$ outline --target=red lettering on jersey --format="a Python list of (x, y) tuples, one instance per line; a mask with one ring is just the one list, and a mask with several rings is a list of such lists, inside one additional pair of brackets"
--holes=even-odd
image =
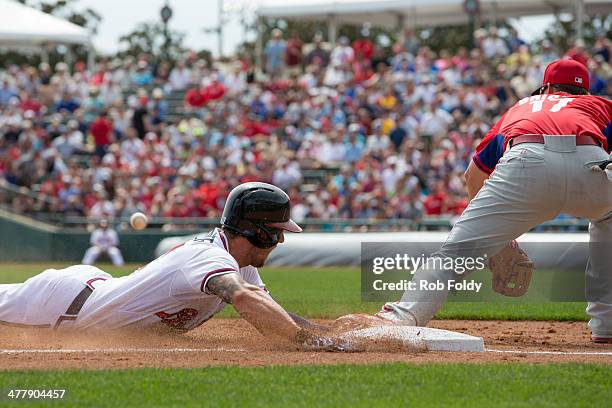
[(190, 308), (185, 308), (176, 313), (171, 314), (161, 311), (154, 314), (160, 318), (162, 323), (173, 329), (180, 330), (186, 330), (185, 326), (193, 319), (198, 315), (198, 310)]

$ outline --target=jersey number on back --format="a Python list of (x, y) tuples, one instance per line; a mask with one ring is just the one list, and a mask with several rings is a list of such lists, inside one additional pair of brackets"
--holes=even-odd
[[(549, 111), (552, 112), (558, 112), (572, 101), (575, 99), (573, 98), (560, 98), (558, 102), (551, 107)], [(532, 113), (535, 113), (541, 111), (544, 103), (545, 99), (541, 99), (543, 100), (538, 100), (530, 101), (529, 104), (532, 105)]]

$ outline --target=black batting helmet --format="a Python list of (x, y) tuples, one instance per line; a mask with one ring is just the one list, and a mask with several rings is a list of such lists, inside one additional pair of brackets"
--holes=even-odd
[(290, 199), (286, 193), (274, 185), (258, 182), (248, 182), (235, 187), (228, 196), (221, 219), (221, 225), (226, 229), (234, 233), (244, 236), (255, 246), (261, 248), (269, 248), (278, 244), (282, 231), (301, 232), (302, 230), (290, 217)]

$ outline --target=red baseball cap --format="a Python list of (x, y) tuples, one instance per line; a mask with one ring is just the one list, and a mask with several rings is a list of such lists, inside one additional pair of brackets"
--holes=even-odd
[(590, 88), (589, 73), (586, 67), (578, 61), (570, 59), (564, 59), (551, 62), (546, 68), (543, 81), (542, 86), (534, 91), (532, 95), (539, 94), (542, 88), (547, 85), (557, 85), (555, 84), (571, 85), (586, 89), (588, 91)]

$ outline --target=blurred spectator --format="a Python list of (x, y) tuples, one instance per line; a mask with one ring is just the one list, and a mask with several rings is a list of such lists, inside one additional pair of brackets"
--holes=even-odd
[(79, 130), (79, 126), (77, 120), (71, 120), (68, 124), (68, 129), (53, 140), (52, 145), (59, 153), (63, 159), (68, 159), (75, 154), (85, 151), (84, 138), (83, 133)]
[(411, 55), (416, 55), (420, 45), (418, 40), (415, 36), (413, 31), (409, 28), (405, 28), (403, 32), (403, 36), (401, 39), (401, 51), (405, 52)]
[(273, 184), (279, 187), (284, 190), (288, 190), (292, 187), (296, 186), (301, 181), (302, 177), (299, 166), (299, 163), (295, 161), (290, 162), (286, 159), (282, 159), (280, 164), (274, 172), (272, 179)]
[(232, 70), (225, 78), (224, 84), (230, 97), (236, 97), (243, 93), (247, 88), (247, 84), (246, 73), (243, 71), (241, 62), (235, 62)]
[(132, 128), (126, 129), (125, 138), (121, 143), (121, 154), (122, 158), (129, 162), (135, 162), (137, 158), (143, 154), (144, 149), (145, 145), (143, 141), (139, 138), (136, 129)]
[(308, 54), (306, 59), (306, 63), (310, 66), (314, 66), (325, 67), (329, 64), (330, 54), (326, 49), (323, 48), (322, 40), (322, 36), (318, 33), (313, 39), (314, 47)]
[(505, 41), (502, 38), (498, 37), (497, 29), (494, 27), (490, 27), (488, 36), (482, 41), (482, 50), (484, 54), (487, 58), (492, 59), (506, 56), (510, 53)]
[(337, 44), (332, 51), (330, 58), (331, 63), (332, 67), (341, 67), (346, 66), (351, 63), (354, 59), (355, 55), (353, 48), (349, 45), (349, 41), (347, 37), (343, 36), (339, 38), (339, 39)]
[(10, 83), (8, 79), (4, 79), (0, 88), (0, 107), (7, 105), (12, 98), (16, 98), (18, 96), (16, 88)]
[(76, 98), (75, 98), (71, 92), (67, 91), (63, 93), (61, 100), (57, 103), (55, 108), (58, 113), (64, 110), (70, 113), (74, 113), (80, 106), (80, 104)]
[(289, 73), (300, 73), (301, 67), (303, 56), (302, 50), (304, 45), (303, 41), (298, 37), (297, 33), (293, 32), (291, 36), (286, 43), (286, 65), (289, 70)]
[(271, 38), (267, 43), (264, 51), (266, 72), (273, 78), (281, 76), (285, 66), (285, 58), (287, 50), (286, 42), (282, 38), (282, 31), (279, 29), (273, 29)]
[(147, 86), (153, 83), (154, 78), (148, 64), (147, 60), (140, 60), (137, 64), (137, 69), (132, 78), (134, 84), (138, 86)]
[(450, 125), (453, 121), (453, 116), (440, 107), (440, 99), (436, 99), (432, 104), (427, 107), (423, 115), (421, 128), (422, 136), (427, 139), (432, 138), (440, 138), (446, 136)]
[(359, 38), (352, 43), (352, 47), (356, 56), (362, 56), (366, 60), (370, 61), (373, 57), (375, 46), (369, 38)]
[(114, 141), (113, 130), (113, 125), (108, 116), (108, 111), (102, 111), (100, 115), (95, 119), (91, 125), (90, 130), (92, 136), (94, 140), (95, 150), (96, 155), (101, 158), (106, 154), (108, 146)]
[(593, 57), (600, 55), (605, 63), (610, 64), (610, 56), (612, 49), (612, 43), (609, 38), (606, 37), (605, 34), (598, 34), (596, 40), (595, 44), (593, 48)]
[(519, 38), (518, 31), (514, 28), (510, 28), (510, 34), (507, 39), (508, 47), (511, 53), (512, 52), (516, 52), (519, 48), (519, 47), (527, 45), (526, 42)]
[(148, 130), (150, 126), (149, 119), (148, 103), (149, 101), (145, 91), (144, 93), (140, 94), (137, 100), (132, 116), (132, 126), (136, 131), (139, 138), (143, 139)]
[(554, 51), (551, 42), (547, 40), (543, 40), (541, 44), (542, 50), (539, 56), (541, 60), (542, 66), (546, 66), (555, 60), (559, 59), (559, 55)]
[(191, 81), (191, 69), (187, 68), (183, 60), (179, 60), (175, 66), (170, 73), (169, 80), (169, 84), (172, 90), (179, 90), (186, 89), (190, 85)]
[(585, 44), (583, 40), (579, 39), (574, 42), (573, 47), (568, 50), (566, 54), (566, 57), (573, 59), (577, 61), (586, 66), (588, 65), (588, 61), (589, 57), (585, 49)]

